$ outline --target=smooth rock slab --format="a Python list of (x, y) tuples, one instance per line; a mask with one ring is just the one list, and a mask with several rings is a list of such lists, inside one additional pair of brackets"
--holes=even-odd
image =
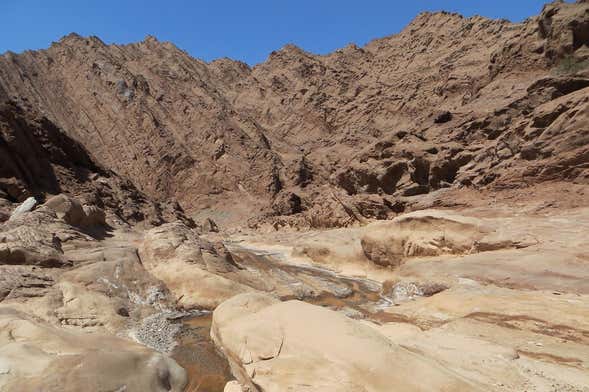
[(280, 302), (264, 294), (249, 293), (236, 296), (220, 305), (214, 312), (211, 333), (213, 340), (229, 360), (234, 375), (246, 391), (272, 392), (287, 391), (377, 392), (404, 391), (478, 391), (483, 389), (431, 360), (409, 351), (392, 342), (373, 328), (331, 310), (299, 301)]
[(98, 391), (177, 392), (183, 391), (187, 381), (185, 371), (170, 358), (127, 340), (111, 336), (62, 330), (37, 321), (28, 316), (10, 309), (0, 309), (0, 369), (8, 369), (8, 372), (0, 373), (0, 389), (4, 392), (19, 391), (75, 391), (94, 390)]

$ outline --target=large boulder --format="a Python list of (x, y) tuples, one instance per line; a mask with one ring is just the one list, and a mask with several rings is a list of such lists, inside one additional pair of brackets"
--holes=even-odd
[(57, 234), (57, 227), (52, 226), (56, 218), (54, 214), (44, 211), (35, 211), (30, 213), (14, 215), (10, 220), (2, 225), (0, 232), (0, 264), (23, 265), (35, 265), (45, 267), (62, 267), (70, 264), (63, 255), (63, 251), (61, 247), (61, 241)]
[(83, 222), (83, 226), (87, 227), (104, 226), (106, 225), (106, 214), (104, 210), (96, 206), (92, 205), (84, 205), (83, 209), (85, 216)]
[(179, 307), (188, 309), (195, 308), (214, 308), (223, 301), (239, 293), (252, 290), (221, 275), (237, 270), (230, 255), (222, 245), (211, 243), (202, 239), (192, 230), (182, 223), (176, 222), (160, 226), (147, 231), (139, 251), (144, 267), (152, 274), (166, 284), (176, 301)]
[(96, 206), (84, 206), (76, 199), (64, 194), (60, 194), (49, 199), (43, 206), (50, 209), (56, 213), (57, 217), (61, 219), (71, 226), (84, 227), (104, 226), (106, 223), (106, 216), (104, 211), (100, 208)]
[(15, 391), (79, 391), (83, 390), (120, 391), (178, 392), (183, 391), (187, 380), (185, 371), (172, 359), (137, 344), (117, 337), (62, 330), (38, 321), (22, 313), (9, 309), (0, 309), (0, 390), (8, 392)]
[(80, 226), (84, 222), (85, 214), (81, 203), (76, 199), (63, 194), (62, 194), (49, 198), (44, 206), (49, 208), (55, 212), (58, 218), (63, 219), (67, 223), (74, 226)]
[(74, 227), (58, 217), (56, 211), (44, 205), (32, 211), (15, 215), (8, 221), (0, 225), (0, 264), (21, 265), (30, 265), (46, 267), (64, 267), (72, 264), (65, 255), (64, 247), (68, 250), (97, 240), (81, 231), (78, 227)]
[(390, 221), (377, 223), (367, 226), (363, 235), (360, 240), (364, 255), (370, 260), (378, 265), (396, 267), (404, 263), (408, 258), (423, 256), (437, 256), (445, 254), (464, 254), (473, 252), (498, 249), (506, 247), (525, 246), (527, 242), (508, 238), (498, 229), (478, 219), (454, 214), (438, 210), (423, 210), (402, 215)]
[(266, 295), (249, 293), (237, 296), (221, 304), (214, 312), (211, 333), (213, 340), (229, 360), (234, 375), (245, 390), (262, 392), (281, 391), (388, 392), (392, 390), (407, 391), (431, 391), (435, 390), (460, 391), (475, 391), (482, 390), (432, 361), (408, 351), (393, 343), (373, 328), (331, 310), (299, 301), (280, 302)]

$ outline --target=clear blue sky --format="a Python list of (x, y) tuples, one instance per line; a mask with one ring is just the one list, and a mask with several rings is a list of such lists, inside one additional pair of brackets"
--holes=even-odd
[(313, 53), (326, 53), (352, 42), (361, 46), (372, 39), (398, 32), (419, 12), (429, 10), (449, 10), (469, 16), (477, 14), (489, 17), (520, 21), (539, 12), (545, 0), (293, 0), (163, 0), (0, 0), (0, 53), (10, 50), (15, 52), (48, 47), (50, 43), (71, 32), (86, 36), (95, 35), (108, 43), (127, 43), (142, 40), (148, 33), (162, 40), (171, 41), (194, 56), (208, 61), (220, 57), (228, 57), (254, 64), (263, 61), (271, 51), (291, 42)]

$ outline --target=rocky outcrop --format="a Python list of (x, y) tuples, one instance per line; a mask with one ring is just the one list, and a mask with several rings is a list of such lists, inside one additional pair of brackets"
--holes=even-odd
[(98, 242), (109, 236), (112, 229), (104, 225), (104, 213), (95, 206), (81, 206), (79, 200), (63, 195), (58, 195), (36, 209), (19, 215), (0, 226), (0, 301), (3, 307), (8, 306), (32, 314), (51, 323), (103, 332), (117, 333), (128, 327), (129, 322), (133, 322), (158, 309), (171, 307), (167, 290), (163, 284), (145, 271), (133, 247), (116, 244), (109, 245)]
[(0, 389), (7, 391), (51, 390), (72, 391), (86, 390), (89, 386), (96, 390), (116, 390), (160, 392), (167, 391), (182, 392), (187, 382), (185, 371), (169, 358), (139, 345), (117, 337), (68, 331), (50, 326), (22, 313), (9, 309), (0, 309)]
[(21, 201), (30, 195), (41, 196), (45, 193), (59, 193), (61, 181), (66, 186), (98, 170), (83, 147), (65, 134), (53, 123), (46, 118), (35, 114), (37, 109), (25, 104), (19, 105), (12, 101), (0, 103), (0, 148), (2, 152), (0, 168), (0, 187), (12, 200)]
[[(0, 76), (3, 91), (10, 97), (15, 96), (48, 113), (51, 120), (86, 147), (101, 165), (133, 180), (132, 184), (160, 202), (177, 197), (185, 206), (198, 207), (213, 202), (218, 193), (234, 194), (237, 201), (247, 201), (239, 187), (256, 196), (270, 196), (280, 186), (276, 171), (277, 161), (274, 153), (268, 149), (268, 142), (263, 134), (264, 129), (244, 113), (235, 113), (221, 92), (222, 87), (212, 76), (206, 64), (192, 58), (171, 44), (149, 39), (137, 45), (122, 46), (118, 49), (106, 45), (96, 37), (84, 38), (71, 33), (46, 51), (20, 56), (9, 55), (2, 58)], [(13, 71), (21, 67), (29, 68), (32, 85), (40, 93), (34, 97), (27, 92), (29, 88), (20, 84)], [(201, 80), (195, 87), (193, 80)]]
[(43, 205), (56, 213), (57, 217), (63, 220), (68, 224), (74, 226), (81, 227), (106, 226), (106, 216), (103, 210), (95, 206), (82, 206), (79, 201), (66, 195), (61, 194), (51, 198)]
[[(214, 312), (211, 334), (215, 343), (229, 359), (233, 373), (246, 391), (268, 392), (289, 390), (308, 391), (324, 390), (335, 391), (390, 391), (391, 386), (404, 391), (428, 391), (432, 390), (477, 391), (483, 389), (434, 363), (389, 341), (374, 329), (339, 313), (320, 307), (297, 301), (280, 302), (268, 296), (257, 294), (242, 294), (223, 303)], [(421, 374), (418, 380), (414, 374)]]
[(586, 49), (589, 45), (587, 34), (587, 18), (589, 7), (583, 0), (575, 2), (555, 1), (544, 6), (540, 15), (524, 21), (518, 34), (509, 38), (498, 48), (492, 54), (489, 67), (492, 75), (509, 72), (515, 69), (536, 70), (555, 65), (558, 72), (567, 73), (573, 73), (587, 67)]
[(144, 267), (153, 275), (164, 282), (171, 292), (176, 304), (179, 308), (188, 309), (200, 308), (213, 309), (221, 302), (239, 293), (250, 291), (249, 288), (222, 275), (238, 270), (230, 255), (221, 244), (216, 245), (202, 239), (188, 227), (181, 223), (169, 223), (147, 231), (139, 251)]
[(579, 1), (575, 4), (568, 4), (564, 2), (548, 4), (544, 7), (538, 21), (538, 33), (540, 37), (545, 40), (544, 52), (546, 57), (553, 61), (560, 59), (568, 55), (574, 55), (576, 51), (584, 47), (589, 49), (589, 24), (586, 17), (589, 13), (589, 5), (583, 1)]
[[(60, 194), (34, 210), (21, 213), (0, 225), (0, 332), (0, 389), (8, 391), (45, 389), (50, 390), (77, 390), (86, 388), (89, 381), (98, 388), (158, 391), (183, 390), (186, 380), (185, 372), (172, 360), (127, 340), (111, 336), (121, 333), (143, 318), (171, 305), (167, 299), (168, 289), (143, 269), (134, 248), (100, 242), (105, 236), (104, 213), (94, 206), (81, 206), (79, 200)], [(110, 333), (111, 337), (95, 333)]]
[[(60, 239), (57, 234), (55, 222), (57, 217), (50, 211), (37, 211), (28, 213), (13, 215), (11, 219), (0, 227), (0, 264), (21, 265), (35, 265), (45, 267), (62, 267), (72, 264), (64, 257)], [(63, 232), (68, 232), (67, 227)]]
[(434, 210), (424, 210), (402, 215), (388, 222), (379, 223), (366, 227), (365, 232), (360, 241), (364, 255), (370, 260), (378, 265), (385, 266), (397, 267), (410, 258), (422, 256), (437, 256), (445, 254), (463, 254), (514, 247), (524, 247), (534, 243), (532, 238), (513, 238), (502, 232), (500, 228), (486, 224), (477, 219)]

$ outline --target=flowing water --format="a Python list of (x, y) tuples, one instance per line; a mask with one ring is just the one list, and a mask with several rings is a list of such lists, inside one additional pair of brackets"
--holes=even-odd
[[(366, 279), (344, 277), (321, 267), (295, 265), (287, 263), (276, 254), (260, 252), (234, 246), (230, 251), (238, 265), (250, 273), (271, 281), (281, 289), (282, 295), (279, 295), (282, 300), (297, 299), (343, 312), (353, 318), (367, 318), (376, 322), (391, 321), (403, 321), (388, 313), (382, 312), (382, 309), (391, 305), (391, 301), (381, 295), (381, 283)], [(193, 316), (182, 319), (182, 328), (178, 336), (178, 343), (171, 356), (188, 371), (189, 381), (186, 392), (222, 392), (226, 382), (232, 379), (229, 366), (226, 360), (216, 349), (210, 338), (210, 330), (212, 315), (208, 314)]]
[(229, 365), (224, 357), (218, 352), (210, 338), (210, 331), (212, 315), (209, 314), (186, 318), (182, 320), (182, 329), (177, 337), (178, 341), (178, 346), (172, 351), (172, 357), (187, 371), (189, 378), (189, 383), (185, 392), (222, 392), (227, 381), (232, 379)]

